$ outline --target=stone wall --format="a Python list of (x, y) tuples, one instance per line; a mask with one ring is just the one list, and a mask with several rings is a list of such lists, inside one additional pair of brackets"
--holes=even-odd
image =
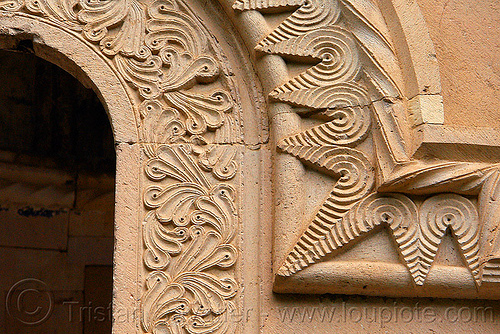
[(436, 1), (418, 0), (419, 4), (429, 29), (430, 34), (436, 48), (437, 59), (440, 65), (441, 78), (445, 108), (445, 123), (469, 127), (471, 125), (487, 127), (500, 122), (498, 110), (500, 106), (499, 91), (500, 63), (499, 59), (500, 47), (498, 42), (500, 38), (500, 4), (494, 0), (483, 0), (471, 2), (459, 0), (445, 1)]
[(497, 2), (378, 0), (310, 0), (128, 1), (0, 0), (0, 45), (4, 48), (30, 50), (64, 68), (97, 93), (110, 117), (117, 155), (116, 176), (114, 270), (114, 333), (399, 333), (498, 332), (500, 309), (500, 228), (500, 138), (498, 130)]

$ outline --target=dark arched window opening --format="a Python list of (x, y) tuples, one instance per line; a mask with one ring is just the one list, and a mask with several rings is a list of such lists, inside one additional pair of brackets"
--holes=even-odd
[(0, 51), (0, 271), (0, 292), (3, 299), (0, 305), (0, 333), (111, 333), (112, 270), (115, 155), (111, 128), (106, 113), (96, 94), (60, 68), (30, 53), (26, 50)]

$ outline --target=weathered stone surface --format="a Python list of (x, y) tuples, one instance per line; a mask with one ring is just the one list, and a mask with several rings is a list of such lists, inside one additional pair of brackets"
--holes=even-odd
[[(441, 0), (437, 1), (418, 0), (422, 13), (429, 28), (429, 32), (436, 49), (436, 56), (441, 73), (442, 93), (445, 105), (445, 122), (449, 125), (465, 126), (494, 127), (500, 120), (498, 112), (499, 107), (498, 90), (500, 83), (500, 71), (498, 57), (500, 45), (497, 43), (500, 38), (500, 4), (494, 0), (483, 0), (472, 2), (454, 0), (450, 1)], [(468, 13), (474, 13), (473, 19)]]
[[(486, 91), (474, 86), (456, 91), (458, 76), (474, 72), (460, 67), (462, 55), (447, 55), (449, 50), (466, 50), (448, 28), (442, 37), (436, 29), (427, 30), (426, 17), (433, 29), (441, 24), (429, 2), (423, 1), (423, 14), (416, 1), (394, 0), (282, 1), (224, 0), (201, 3), (186, 0), (89, 2), (80, 0), (75, 7), (61, 0), (32, 1), (0, 0), (0, 20), (5, 47), (19, 47), (28, 34), (33, 41), (33, 52), (72, 72), (97, 92), (109, 114), (115, 138), (117, 158), (115, 210), (114, 333), (219, 333), (448, 332), (457, 321), (462, 332), (497, 332), (500, 270), (499, 202), (498, 198), (500, 170), (495, 118), (488, 124), (479, 115), (480, 98), (491, 98), (497, 89), (494, 74)], [(89, 210), (87, 217), (97, 217), (94, 208), (111, 199), (109, 192), (83, 190), (79, 198), (77, 188), (76, 207)], [(101, 235), (96, 229), (80, 227), (75, 213), (70, 220), (70, 248), (75, 250), (86, 237)], [(464, 22), (468, 11), (458, 11), (463, 1), (442, 2), (443, 14), (450, 5), (453, 17)], [(473, 103), (470, 117), (479, 119), (476, 125), (460, 121), (455, 106), (463, 113)], [(483, 58), (475, 63), (488, 67), (492, 61)], [(378, 314), (378, 319), (369, 320), (368, 309)], [(337, 313), (325, 321), (325, 310)], [(457, 91), (471, 93), (472, 100)]]

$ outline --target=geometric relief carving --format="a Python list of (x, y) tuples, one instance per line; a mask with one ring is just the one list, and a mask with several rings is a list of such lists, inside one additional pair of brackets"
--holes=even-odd
[(354, 146), (364, 140), (368, 134), (371, 122), (370, 111), (368, 107), (347, 107), (340, 109), (332, 109), (326, 110), (320, 114), (332, 120), (320, 125), (316, 126), (296, 135), (283, 139), (278, 145), (281, 149), (291, 153), (289, 150), (293, 150), (294, 145), (297, 148), (302, 145), (324, 145)]
[(288, 276), (315, 262), (307, 259), (319, 258), (338, 249), (380, 226), (385, 224), (392, 232), (393, 238), (399, 249), (400, 254), (413, 278), (416, 285), (423, 285), (436, 255), (442, 239), (449, 228), (457, 240), (463, 256), (477, 284), (480, 284), (479, 267), (479, 237), (480, 231), (478, 215), (474, 204), (463, 196), (451, 194), (433, 196), (422, 203), (419, 210), (414, 202), (406, 196), (401, 194), (381, 194), (373, 193), (355, 204), (342, 219), (332, 224), (325, 221), (322, 225), (312, 224), (305, 233), (303, 237), (289, 256), (280, 270), (279, 275)]
[[(307, 274), (322, 262), (330, 267), (320, 275), (335, 272), (338, 259), (384, 229), (389, 232), (399, 257), (397, 265), (403, 265), (408, 275), (397, 279), (410, 281), (402, 295), (434, 296), (436, 289), (455, 279), (456, 265), (452, 265), (448, 277), (432, 278), (445, 240), (451, 234), (473, 283), (466, 297), (498, 298), (500, 294), (481, 288), (490, 283), (500, 283), (499, 190), (499, 165), (480, 161), (440, 160), (412, 156), (414, 140), (408, 120), (408, 97), (393, 37), (375, 0), (236, 0), (232, 7), (238, 11), (260, 10), (264, 17), (281, 12), (294, 11), (254, 46), (255, 58), (268, 55), (284, 57), (293, 73), (306, 66), (306, 70), (286, 78), (269, 91), (268, 103), (288, 103), (295, 114), (280, 113), (279, 117), (298, 120), (296, 130), (273, 118), (273, 126), (280, 127), (274, 146), (276, 156), (299, 160), (308, 175), (312, 174), (326, 184), (324, 192), (314, 193), (313, 208), (300, 217), (302, 225), (286, 253), (277, 256), (276, 284), (295, 277), (306, 286), (312, 277)], [(241, 143), (240, 102), (232, 71), (216, 40), (183, 0), (0, 0), (0, 12), (36, 18), (56, 26), (79, 38), (110, 66), (123, 83), (134, 107), (142, 156), (145, 161), (141, 167), (142, 209), (140, 238), (143, 248), (140, 257), (142, 284), (140, 326), (146, 333), (235, 333), (237, 324), (228, 320), (228, 315), (238, 308), (238, 294), (243, 291), (237, 279), (238, 253), (238, 149), (234, 144)], [(332, 279), (326, 292), (342, 293), (342, 287)], [(365, 261), (377, 269), (377, 260), (354, 257), (353, 263)], [(276, 178), (289, 171), (278, 160)], [(309, 188), (308, 180), (296, 178), (297, 184)], [(291, 206), (286, 203), (274, 207), (283, 211)], [(375, 287), (369, 294), (385, 294)], [(275, 221), (285, 226), (289, 221)]]
[(299, 148), (292, 146), (280, 146), (284, 151), (293, 155), (308, 163), (325, 169), (338, 179), (331, 192), (318, 212), (314, 220), (319, 222), (323, 221), (327, 222), (333, 220), (340, 219), (350, 208), (355, 203), (369, 193), (372, 188), (374, 181), (372, 172), (373, 168), (367, 159), (361, 152), (347, 148), (341, 148), (333, 146), (300, 146)]
[[(276, 270), (276, 291), (303, 292), (296, 282), (314, 282), (319, 275), (328, 276), (324, 268), (335, 271), (336, 258), (351, 249), (353, 245), (384, 229), (389, 231), (399, 254), (399, 262), (406, 267), (408, 277), (394, 278), (394, 286), (398, 286), (398, 279), (408, 280), (408, 290), (390, 294), (405, 296), (444, 296), (441, 292), (436, 293), (435, 286), (445, 286), (453, 278), (439, 277), (427, 283), (443, 239), (450, 232), (464, 263), (451, 265), (452, 277), (456, 267), (467, 266), (473, 285), (464, 280), (465, 297), (497, 298), (499, 294), (489, 295), (487, 290), (477, 290), (484, 283), (500, 282), (500, 243), (497, 233), (500, 216), (497, 200), (499, 165), (486, 162), (465, 162), (458, 160), (418, 159), (410, 155), (412, 140), (407, 100), (401, 68), (388, 27), (375, 1), (354, 1), (350, 0), (268, 1), (236, 0), (232, 6), (237, 11), (258, 10), (266, 17), (276, 12), (297, 9), (255, 46), (255, 52), (282, 56), (290, 63), (310, 64), (303, 72), (290, 78), (270, 91), (269, 100), (289, 103), (300, 116), (299, 125), (301, 129), (276, 140), (276, 154), (288, 154), (300, 160), (309, 173), (320, 173), (330, 178), (331, 187), (312, 212), (308, 212), (298, 237), (287, 253), (277, 255), (276, 261), (281, 261)], [(375, 286), (372, 291), (363, 290), (372, 283), (367, 276), (365, 286), (353, 293), (384, 294)], [(332, 280), (331, 286), (319, 289), (324, 292), (343, 293)], [(275, 175), (278, 179), (290, 170), (278, 163)], [(287, 122), (275, 121), (275, 127), (285, 127), (278, 132), (286, 133)], [(377, 267), (377, 259), (366, 260), (353, 257), (355, 261), (368, 261), (368, 265)], [(320, 274), (309, 268), (324, 260)], [(299, 275), (295, 283), (285, 284), (294, 275)], [(285, 227), (290, 222), (275, 221)]]
[(474, 205), (468, 200), (461, 196), (453, 194), (444, 194), (430, 197), (422, 204), (420, 216), (421, 228), (421, 233), (420, 242), (422, 246), (422, 253), (426, 255), (426, 259), (422, 261), (428, 263), (423, 272), (425, 276), (428, 272), (431, 264), (435, 257), (441, 241), (447, 229), (450, 229), (457, 241), (463, 256), (476, 282), (481, 283), (479, 272), (479, 244), (480, 226), (477, 211)]

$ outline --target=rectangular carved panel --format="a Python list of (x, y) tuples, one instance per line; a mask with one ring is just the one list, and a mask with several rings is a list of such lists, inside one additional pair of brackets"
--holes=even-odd
[[(499, 209), (497, 200), (498, 182), (498, 159), (464, 158), (463, 147), (474, 143), (461, 143), (458, 136), (426, 141), (421, 134), (422, 128), (413, 131), (411, 124), (441, 124), (443, 119), (440, 95), (432, 98), (437, 103), (409, 103), (417, 99), (429, 101), (428, 95), (406, 96), (410, 79), (403, 77), (402, 64), (393, 41), (394, 36), (375, 1), (326, 1), (316, 0), (292, 3), (285, 1), (256, 2), (247, 0), (237, 0), (232, 7), (236, 10), (262, 10), (265, 16), (271, 7), (275, 11), (299, 7), (254, 47), (258, 52), (286, 57), (290, 64), (306, 61), (306, 70), (289, 78), (269, 93), (270, 101), (287, 103), (294, 108), (288, 113), (283, 112), (273, 118), (275, 154), (275, 236), (274, 253), (275, 291), (301, 293), (344, 293), (391, 296), (419, 296), (481, 298), (499, 298), (500, 294), (494, 286), (500, 282), (498, 237)], [(424, 153), (439, 150), (441, 143), (456, 144), (457, 150), (449, 146), (450, 152), (433, 158)]]

